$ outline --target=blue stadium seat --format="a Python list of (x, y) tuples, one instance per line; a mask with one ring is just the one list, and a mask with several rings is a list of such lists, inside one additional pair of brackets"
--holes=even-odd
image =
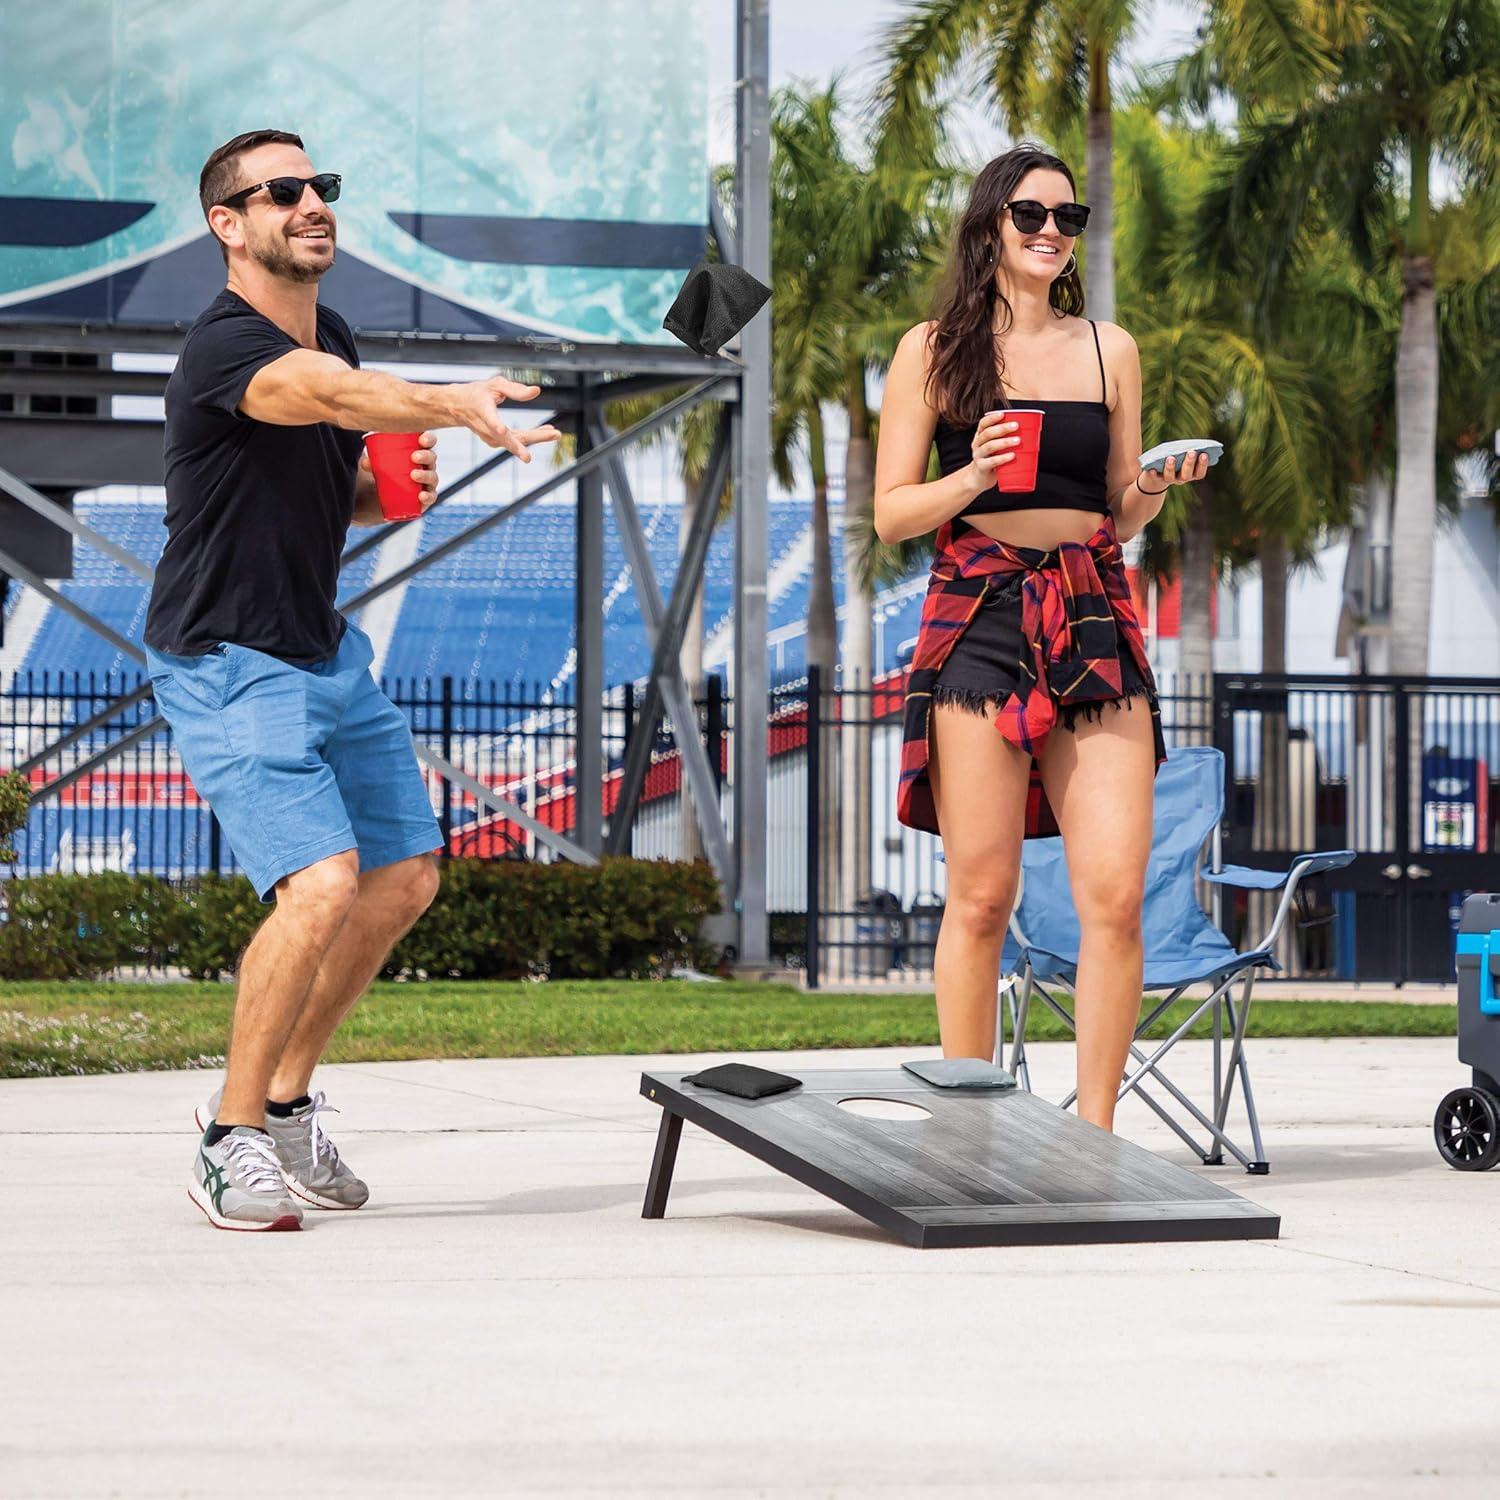
[[(563, 673), (573, 642), (574, 510), (569, 503), (542, 503), (527, 509), (409, 582), (384, 667), (387, 678), (407, 681), (451, 677), (460, 696), (490, 682), (518, 690), (551, 683)], [(606, 508), (605, 568), (605, 683), (640, 679), (649, 669), (650, 651), (612, 511)], [(79, 547), (76, 576), (62, 590), (130, 639), (139, 639), (144, 622), (147, 588), (92, 550)], [(128, 667), (121, 655), (61, 611), (48, 609), (20, 666), (20, 671), (119, 672)], [(165, 538), (160, 502), (82, 499), (78, 514), (147, 562), (155, 563)], [(734, 527), (726, 523), (715, 534), (704, 566), (705, 628), (710, 635), (729, 621), (734, 589)], [(679, 507), (642, 499), (642, 522), (664, 596), (670, 595), (676, 568)], [(774, 577), (794, 546), (806, 547), (812, 511), (808, 500), (774, 500), (768, 514), (768, 564)], [(806, 557), (787, 585), (768, 600), (769, 629), (794, 631), (806, 615), (811, 570)], [(421, 522), (423, 552), (494, 511), (490, 505), (452, 501)], [(889, 604), (879, 671), (894, 669), (901, 640), (914, 636), (922, 602), (919, 596)], [(796, 633), (774, 648), (773, 682), (805, 673), (805, 641)], [(372, 550), (349, 568), (340, 581), (345, 598), (370, 584), (377, 557)], [(834, 527), (834, 589), (838, 605), (844, 597), (841, 527)]]

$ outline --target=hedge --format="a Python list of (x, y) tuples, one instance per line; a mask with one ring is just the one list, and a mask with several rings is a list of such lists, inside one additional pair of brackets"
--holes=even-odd
[[(642, 978), (661, 976), (680, 964), (714, 965), (718, 958), (698, 937), (704, 919), (719, 909), (718, 885), (708, 865), (607, 859), (596, 867), (511, 861), (452, 860), (442, 863), (440, 893), (427, 913), (395, 948), (383, 973), (397, 979)], [(178, 885), (147, 876), (100, 874), (15, 878), (0, 884), (0, 979), (98, 979), (123, 966), (177, 967), (202, 980), (232, 973), (253, 933), (269, 912), (243, 878), (207, 876)]]
[(30, 786), (28, 780), (18, 772), (0, 774), (0, 860), (12, 860), (15, 856), (10, 837), (25, 824), (29, 812), (30, 798)]

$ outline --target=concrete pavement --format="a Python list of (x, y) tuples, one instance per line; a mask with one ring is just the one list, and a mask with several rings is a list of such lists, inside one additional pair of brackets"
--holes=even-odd
[[(1500, 1174), (1455, 1174), (1438, 1161), (1429, 1124), (1441, 1094), (1465, 1080), (1451, 1041), (1257, 1041), (1252, 1054), (1273, 1174), (1258, 1180), (1224, 1169), (1217, 1179), (1282, 1213), (1278, 1242), (917, 1252), (689, 1126), (666, 1221), (638, 1218), (658, 1113), (635, 1092), (642, 1066), (687, 1067), (699, 1059), (605, 1058), (412, 1063), (330, 1068), (318, 1080), (343, 1112), (334, 1134), (375, 1195), (358, 1214), (309, 1214), (310, 1233), (255, 1237), (214, 1232), (186, 1199), (193, 1105), (213, 1087), (212, 1074), (164, 1074), (0, 1082), (0, 1152), (8, 1207), (0, 1250), (0, 1495), (466, 1495), (897, 1496), (1491, 1495), (1500, 1469)], [(895, 1065), (911, 1051), (764, 1055), (776, 1069)], [(1046, 1043), (1032, 1049), (1038, 1090), (1055, 1097), (1071, 1079), (1071, 1050)], [(1186, 1155), (1138, 1103), (1121, 1114), (1124, 1133), (1183, 1161)], [(1193, 1077), (1194, 1052), (1179, 1048), (1179, 1073)]]

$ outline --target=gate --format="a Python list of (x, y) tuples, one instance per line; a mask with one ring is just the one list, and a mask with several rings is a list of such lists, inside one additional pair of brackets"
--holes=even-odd
[[(1355, 862), (1314, 884), (1281, 960), (1292, 974), (1391, 982), (1452, 980), (1457, 911), (1466, 893), (1496, 887), (1495, 825), (1490, 810), (1491, 775), (1500, 757), (1500, 681), (1488, 679), (1222, 674), (1215, 677), (1214, 740), (1226, 757), (1225, 858), (1231, 862), (1278, 869), (1305, 849), (1354, 848)], [(1266, 899), (1253, 897), (1223, 916), (1230, 933), (1254, 941)]]

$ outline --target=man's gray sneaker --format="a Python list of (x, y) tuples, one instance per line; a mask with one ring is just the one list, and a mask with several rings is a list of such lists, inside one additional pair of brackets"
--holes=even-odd
[[(266, 1128), (273, 1142), (285, 1185), (296, 1196), (312, 1206), (333, 1210), (362, 1208), (369, 1198), (368, 1186), (351, 1171), (323, 1129), (320, 1116), (326, 1112), (339, 1112), (326, 1103), (326, 1096), (320, 1091), (288, 1118), (266, 1115)], [(202, 1129), (213, 1119), (222, 1096), (222, 1088), (194, 1116)]]
[(189, 1196), (215, 1226), (226, 1230), (251, 1231), (300, 1230), (303, 1212), (285, 1186), (275, 1149), (267, 1134), (248, 1126), (237, 1126), (213, 1145), (199, 1141), (189, 1185)]

